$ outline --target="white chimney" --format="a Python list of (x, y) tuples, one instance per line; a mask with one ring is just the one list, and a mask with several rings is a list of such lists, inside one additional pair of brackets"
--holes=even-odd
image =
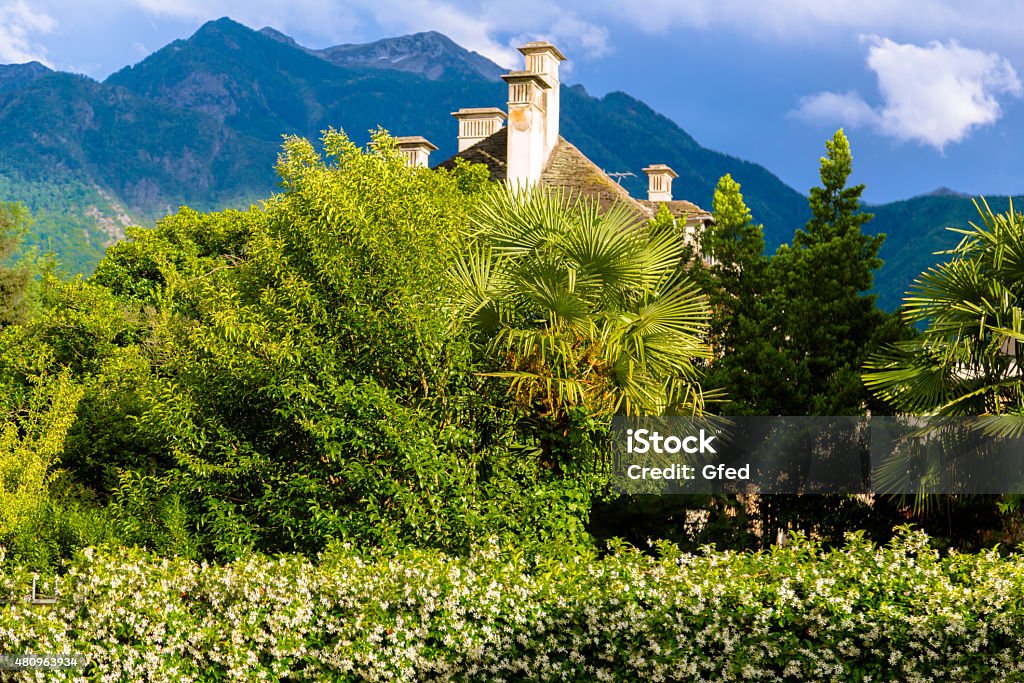
[(649, 180), (648, 195), (648, 201), (653, 202), (668, 202), (672, 201), (672, 180), (678, 176), (670, 167), (664, 164), (653, 164), (641, 170), (647, 174)]
[(464, 108), (450, 114), (457, 119), (459, 127), (458, 140), (458, 152), (462, 152), (500, 130), (508, 116), (503, 110), (494, 107), (486, 108)]
[(555, 46), (548, 42), (532, 41), (517, 49), (525, 56), (526, 72), (541, 74), (547, 82), (549, 89), (545, 91), (542, 106), (545, 111), (544, 121), (545, 161), (559, 140), (560, 94), (559, 64), (567, 59)]
[(513, 188), (531, 189), (538, 183), (546, 161), (544, 96), (549, 87), (541, 75), (524, 71), (517, 71), (501, 76), (509, 85), (507, 149), (506, 169), (507, 181)]
[(414, 168), (419, 167), (428, 167), (429, 156), (431, 152), (437, 150), (437, 147), (421, 136), (395, 137), (396, 147), (402, 155), (407, 165)]
[(514, 187), (531, 188), (537, 184), (548, 159), (559, 138), (559, 117), (560, 105), (558, 71), (559, 65), (566, 57), (548, 42), (531, 42), (518, 49), (526, 57), (526, 70), (510, 72), (501, 77), (509, 84), (507, 158), (507, 182)]

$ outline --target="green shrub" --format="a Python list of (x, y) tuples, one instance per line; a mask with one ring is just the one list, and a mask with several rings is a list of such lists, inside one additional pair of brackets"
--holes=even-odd
[(279, 161), (282, 192), (248, 211), (196, 212), (186, 208), (111, 248), (88, 285), (99, 292), (100, 322), (65, 326), (91, 334), (73, 336), (90, 362), (88, 390), (66, 454), (78, 480), (109, 496), (117, 532), (131, 543), (166, 553), (226, 559), (251, 552), (320, 552), (332, 538), (380, 548), (430, 547), (460, 554), (481, 538), (518, 536), (527, 544), (585, 544), (589, 502), (577, 483), (545, 470), (520, 466), (511, 447), (515, 420), (504, 396), (485, 385), (467, 331), (453, 322), (451, 268), (469, 236), (469, 214), (487, 182), (481, 169), (461, 164), (450, 173), (408, 168), (385, 133), (374, 135), (374, 152), (363, 152), (341, 133), (330, 131), (323, 138), (325, 157), (304, 139), (287, 139)]
[(38, 503), (3, 539), (9, 561), (35, 571), (50, 572), (58, 569), (63, 561), (71, 559), (75, 553), (88, 546), (114, 545), (121, 542), (108, 512), (99, 503), (92, 492), (72, 482), (66, 473), (61, 473), (51, 484), (47, 493)]
[[(48, 485), (53, 475), (52, 468), (63, 448), (65, 436), (75, 417), (75, 408), (81, 395), (81, 389), (74, 385), (66, 373), (55, 376), (37, 376), (26, 386), (9, 386), (0, 376), (0, 542), (35, 513), (46, 497)], [(6, 344), (0, 339), (0, 356), (7, 350)]]
[[(936, 553), (923, 533), (904, 531), (882, 548), (851, 534), (844, 548), (826, 551), (805, 539), (767, 553), (704, 551), (693, 556), (663, 545), (660, 559), (621, 546), (600, 560), (591, 555), (531, 557), (490, 544), (462, 558), (426, 550), (367, 554), (339, 544), (313, 564), (300, 557), (253, 556), (222, 566), (156, 557), (134, 549), (107, 554), (83, 551), (64, 576), (43, 583), (60, 595), (60, 604), (50, 608), (20, 604), (0, 611), (0, 629), (6, 652), (80, 653), (88, 659), (85, 680), (330, 680), (334, 681), (435, 680), (707, 681), (732, 680), (828, 681), (1019, 681), (1024, 675), (1024, 561), (1020, 555)], [(0, 594), (21, 594), (32, 581), (29, 573), (0, 565)]]

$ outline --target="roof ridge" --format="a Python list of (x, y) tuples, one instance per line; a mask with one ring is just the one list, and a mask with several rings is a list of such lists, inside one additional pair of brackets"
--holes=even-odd
[[(597, 202), (603, 211), (620, 202), (629, 206), (641, 221), (652, 218), (656, 215), (660, 204), (665, 203), (675, 217), (681, 217), (690, 222), (704, 222), (711, 219), (711, 214), (688, 200), (673, 200), (669, 202), (652, 202), (634, 197), (595, 163), (564, 137), (560, 136), (545, 162), (540, 178), (540, 185), (561, 188), (571, 195), (589, 198)], [(439, 164), (435, 168), (453, 169), (457, 158), (486, 165), (494, 181), (504, 181), (507, 177), (507, 127), (502, 127), (496, 132)]]

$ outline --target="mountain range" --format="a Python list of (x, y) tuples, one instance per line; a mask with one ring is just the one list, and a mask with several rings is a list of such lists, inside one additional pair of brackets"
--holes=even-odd
[[(207, 23), (188, 39), (177, 40), (101, 82), (82, 76), (53, 71), (38, 63), (0, 66), (0, 200), (24, 202), (37, 218), (29, 242), (56, 253), (71, 272), (90, 273), (106, 246), (123, 237), (126, 225), (151, 223), (184, 203), (199, 210), (241, 206), (268, 196), (275, 188), (274, 165), (283, 134), (294, 134), (316, 139), (327, 126), (341, 127), (361, 144), (379, 124), (395, 135), (423, 135), (438, 146), (433, 163), (455, 154), (457, 126), (450, 113), (461, 107), (506, 106), (507, 88), (498, 76), (504, 69), (433, 31), (357, 45), (345, 44), (314, 51), (270, 27), (256, 31), (226, 18)], [(580, 84), (562, 88), (561, 134), (605, 170), (635, 173), (621, 182), (634, 196), (645, 197), (646, 183), (641, 168), (652, 163), (668, 163), (678, 174), (673, 194), (710, 209), (714, 185), (728, 172), (739, 182), (756, 220), (764, 224), (769, 249), (789, 240), (795, 228), (804, 226), (809, 214), (806, 197), (761, 166), (705, 148), (678, 125), (624, 92), (592, 97)], [(930, 195), (868, 208), (876, 215), (869, 228), (888, 234), (882, 256), (888, 262), (875, 281), (882, 306), (894, 309), (911, 279), (936, 260), (932, 252), (956, 244), (956, 236), (943, 230), (946, 225), (964, 225), (975, 213), (970, 198), (942, 188)], [(1006, 205), (1005, 199), (991, 198), (993, 209)]]

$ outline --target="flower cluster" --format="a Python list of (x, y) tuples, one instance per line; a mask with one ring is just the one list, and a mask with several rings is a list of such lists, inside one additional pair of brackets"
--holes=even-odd
[[(691, 556), (663, 546), (660, 558), (621, 548), (604, 557), (526, 557), (494, 544), (463, 558), (419, 550), (387, 555), (338, 549), (312, 562), (300, 557), (250, 557), (222, 566), (156, 557), (139, 550), (81, 553), (65, 574), (40, 581), (40, 589), (60, 596), (56, 606), (17, 602), (0, 610), (0, 642), (8, 653), (81, 653), (89, 663), (80, 671), (18, 673), (26, 680), (272, 681), (285, 680), (376, 681), (717, 681), (740, 680), (793, 681), (1007, 681), (1024, 679), (1024, 558), (994, 553), (938, 555), (919, 532), (906, 532), (882, 548), (851, 534), (842, 549), (824, 551), (806, 539), (767, 553), (702, 552)], [(33, 576), (17, 567), (0, 567), (0, 595), (23, 595)]]

